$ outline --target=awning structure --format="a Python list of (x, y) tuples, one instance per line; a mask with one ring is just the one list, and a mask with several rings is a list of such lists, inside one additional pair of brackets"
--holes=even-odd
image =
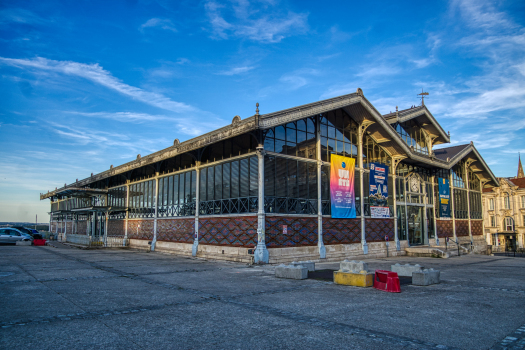
[(71, 212), (75, 213), (92, 212), (102, 212), (104, 213), (109, 212), (107, 213), (114, 212), (126, 211), (129, 210), (125, 207), (121, 207), (101, 206), (92, 206), (90, 207), (71, 209)]
[(81, 198), (89, 198), (96, 195), (107, 194), (109, 190), (105, 189), (82, 188), (78, 187), (66, 187), (61, 189), (46, 193), (47, 194), (41, 194), (40, 197), (41, 200), (52, 197), (57, 196), (67, 196)]

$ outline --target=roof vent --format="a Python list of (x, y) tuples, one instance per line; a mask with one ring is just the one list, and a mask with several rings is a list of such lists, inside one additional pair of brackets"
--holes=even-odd
[(180, 144), (180, 142), (178, 138), (177, 137), (174, 141), (173, 145), (174, 143), (174, 147), (175, 146)]

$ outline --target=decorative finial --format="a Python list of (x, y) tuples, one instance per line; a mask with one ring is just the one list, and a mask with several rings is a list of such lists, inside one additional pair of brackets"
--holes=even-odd
[(257, 101), (256, 106), (256, 115), (259, 115), (259, 109), (258, 106), (259, 108), (259, 104)]
[(398, 112), (398, 106), (396, 106), (396, 112)]
[(178, 138), (177, 137), (174, 141), (174, 143), (173, 143), (175, 146), (180, 144), (180, 142)]
[(424, 102), (424, 98), (425, 96), (429, 96), (429, 93), (427, 92), (423, 92), (423, 88), (422, 91), (419, 95), (418, 93), (418, 96), (421, 96), (422, 104), (420, 105), (424, 106), (425, 105)]
[(448, 131), (448, 135), (450, 138), (450, 131)]
[(138, 154), (136, 159), (140, 159), (142, 157), (140, 156), (142, 155)]
[(232, 125), (234, 125), (238, 124), (241, 120), (240, 116), (236, 115), (232, 120)]

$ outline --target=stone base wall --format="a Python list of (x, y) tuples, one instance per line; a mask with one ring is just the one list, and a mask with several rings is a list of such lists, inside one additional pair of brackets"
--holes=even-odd
[(74, 233), (73, 231), (74, 223), (71, 221), (67, 221), (69, 222), (65, 222), (65, 229), (66, 231), (64, 232), (70, 233)]
[[(248, 248), (242, 247), (224, 246), (210, 245), (203, 245), (199, 244), (197, 256), (198, 257), (209, 259), (224, 260), (240, 262), (246, 263), (250, 263), (253, 259), (253, 255), (248, 255)], [(191, 255), (191, 249), (190, 252)]]
[[(154, 234), (154, 220), (150, 219), (134, 219), (132, 220), (128, 220), (128, 238), (138, 240), (147, 240), (152, 241)], [(131, 247), (131, 242), (130, 245)]]
[(173, 242), (161, 241), (157, 241), (155, 247), (155, 251), (158, 252), (167, 253), (185, 256), (192, 256), (192, 248), (193, 244), (185, 243)]
[(451, 220), (436, 220), (437, 232), (439, 238), (452, 237), (453, 237), (453, 221)]
[(268, 248), (276, 248), (310, 246), (317, 246), (318, 242), (318, 217), (274, 216), (266, 216), (265, 225), (265, 240)]
[(125, 233), (125, 220), (119, 219), (114, 219), (112, 220), (108, 220), (108, 229), (107, 236), (110, 237), (124, 237)]

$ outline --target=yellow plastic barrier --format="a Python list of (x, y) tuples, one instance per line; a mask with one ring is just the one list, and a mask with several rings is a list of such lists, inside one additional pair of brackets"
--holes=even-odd
[(337, 284), (354, 286), (361, 287), (372, 287), (373, 283), (374, 273), (372, 272), (370, 273), (366, 271), (360, 271), (359, 273), (339, 271), (334, 271), (334, 283)]

